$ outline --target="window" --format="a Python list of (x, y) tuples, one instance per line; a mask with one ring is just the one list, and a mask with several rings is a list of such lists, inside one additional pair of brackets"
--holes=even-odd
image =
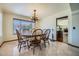
[(29, 31), (33, 29), (34, 28), (34, 24), (36, 24), (32, 21), (25, 20), (13, 18), (13, 34), (16, 34), (16, 29), (21, 33), (23, 33), (25, 31)]

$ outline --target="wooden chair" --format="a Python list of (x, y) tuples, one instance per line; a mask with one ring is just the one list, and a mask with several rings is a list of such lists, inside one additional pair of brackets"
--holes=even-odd
[[(35, 38), (34, 36), (30, 42), (30, 46), (33, 46), (33, 55), (35, 52), (35, 47), (39, 47), (41, 51), (41, 36), (36, 36)], [(38, 29), (34, 30), (35, 31), (31, 34), (34, 35), (38, 35), (43, 34), (43, 31), (41, 29)]]
[(32, 34), (35, 30), (35, 28), (34, 28), (31, 30)]
[(23, 40), (22, 36), (21, 35), (17, 29), (16, 28), (16, 32), (18, 39), (18, 44), (19, 52), (20, 52), (22, 47), (26, 47), (26, 41), (28, 40)]
[(45, 33), (44, 31), (45, 37), (44, 35), (43, 40), (46, 48), (46, 43), (50, 44), (49, 43), (49, 36), (51, 31), (49, 30), (51, 29), (46, 29)]

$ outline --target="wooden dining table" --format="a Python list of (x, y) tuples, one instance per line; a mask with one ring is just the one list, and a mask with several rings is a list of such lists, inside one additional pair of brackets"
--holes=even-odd
[[(29, 42), (33, 43), (38, 44), (41, 42), (42, 39), (43, 41), (43, 37), (45, 36), (45, 34), (41, 34), (31, 35), (32, 34), (26, 35), (25, 34), (21, 36), (25, 37), (25, 41), (27, 41), (27, 45), (29, 45)], [(37, 38), (40, 37), (40, 39)], [(33, 41), (32, 39), (33, 37)], [(31, 38), (31, 39), (30, 40), (30, 38)]]
[(46, 35), (44, 34), (39, 34), (33, 35), (31, 34), (27, 35), (23, 34), (25, 35), (21, 35), (27, 39), (28, 38), (35, 38), (36, 41), (38, 39), (35, 37), (41, 37), (42, 38)]
[[(25, 37), (25, 42), (26, 40), (28, 45), (28, 42), (33, 41), (35, 43), (39, 42), (37, 41), (41, 42), (42, 39), (44, 41), (45, 34), (41, 34), (31, 35), (32, 34), (26, 35), (25, 34), (21, 36)], [(40, 37), (39, 39), (37, 38)]]

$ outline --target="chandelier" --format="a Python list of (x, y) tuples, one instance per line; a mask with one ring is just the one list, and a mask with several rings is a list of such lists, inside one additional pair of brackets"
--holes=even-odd
[(38, 19), (38, 17), (36, 15), (36, 10), (34, 10), (33, 13), (32, 19), (35, 23)]

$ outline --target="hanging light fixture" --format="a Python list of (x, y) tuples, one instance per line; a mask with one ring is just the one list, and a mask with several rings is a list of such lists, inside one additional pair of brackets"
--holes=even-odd
[(36, 15), (36, 10), (34, 10), (33, 13), (32, 19), (35, 23), (38, 19), (38, 17)]

